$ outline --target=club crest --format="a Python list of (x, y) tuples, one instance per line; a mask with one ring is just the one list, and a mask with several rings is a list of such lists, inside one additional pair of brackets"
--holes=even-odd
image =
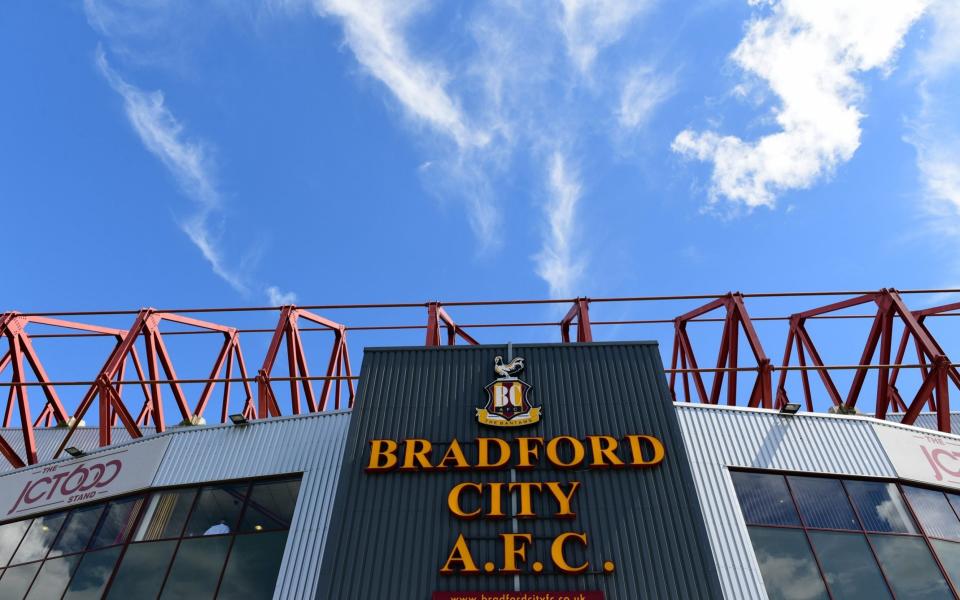
[(497, 427), (513, 427), (529, 425), (540, 421), (541, 407), (532, 407), (529, 402), (530, 385), (516, 377), (524, 368), (524, 358), (516, 357), (508, 363), (504, 363), (501, 356), (496, 356), (494, 369), (499, 377), (485, 387), (487, 394), (487, 401), (485, 407), (476, 409), (477, 420), (482, 424)]

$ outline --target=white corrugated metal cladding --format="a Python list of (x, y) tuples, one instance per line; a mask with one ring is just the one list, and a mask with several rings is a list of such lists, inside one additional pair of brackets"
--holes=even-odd
[[(785, 418), (775, 411), (677, 403), (676, 407), (695, 482), (725, 597), (741, 599), (763, 599), (767, 596), (729, 472), (729, 467), (739, 467), (856, 476), (896, 478), (897, 474), (878, 437), (874, 426), (886, 426), (870, 418), (819, 414), (801, 414)], [(928, 431), (935, 436), (948, 435)]]
[[(311, 598), (315, 595), (350, 417), (349, 412), (332, 412), (251, 422), (243, 427), (227, 425), (175, 428), (163, 434), (171, 439), (152, 485), (157, 487), (187, 485), (213, 481), (250, 478), (289, 473), (303, 473), (297, 506), (289, 532), (274, 598)], [(63, 429), (37, 428), (36, 433), (41, 461), (47, 461), (62, 438)], [(81, 428), (70, 443), (96, 456), (98, 433), (97, 428)], [(23, 449), (19, 430), (3, 430), (0, 434), (18, 449)], [(9, 465), (3, 465), (0, 472), (11, 470)]]

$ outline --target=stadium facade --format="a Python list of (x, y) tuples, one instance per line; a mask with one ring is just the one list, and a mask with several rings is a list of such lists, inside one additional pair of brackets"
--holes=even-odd
[[(63, 434), (56, 428), (37, 429), (38, 463), (0, 474), (0, 598), (245, 598), (539, 600), (670, 598), (955, 598), (960, 586), (960, 436), (856, 415), (815, 414), (673, 402), (656, 344), (618, 342), (447, 347), (367, 348), (354, 409), (211, 426), (185, 426), (130, 441), (118, 427), (111, 446), (100, 448), (97, 428), (79, 428), (71, 441), (75, 457), (51, 460)], [(2, 435), (18, 451), (23, 451), (19, 429)]]

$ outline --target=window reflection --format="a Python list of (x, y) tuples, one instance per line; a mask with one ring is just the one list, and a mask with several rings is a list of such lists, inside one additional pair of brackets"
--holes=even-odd
[(281, 531), (252, 535), (238, 536), (231, 550), (217, 598), (240, 599), (264, 599), (272, 597), (275, 585), (276, 574), (279, 570), (287, 536), (287, 531)]
[(790, 487), (795, 495), (800, 512), (806, 526), (832, 529), (859, 530), (860, 527), (849, 501), (846, 493), (840, 480), (819, 477), (791, 476), (788, 479)]
[(175, 538), (181, 535), (196, 494), (196, 489), (163, 492), (154, 494), (145, 510), (144, 517), (134, 538), (136, 541)]
[(299, 480), (257, 484), (253, 486), (244, 512), (240, 530), (244, 532), (289, 528), (292, 518), (299, 488)]
[(10, 523), (0, 526), (0, 567), (5, 566), (9, 561), (18, 546), (31, 522), (29, 519), (27, 520)]
[(45, 557), (51, 545), (56, 537), (65, 518), (67, 513), (58, 513), (35, 518), (23, 539), (10, 564), (18, 564), (33, 561)]
[(955, 587), (960, 586), (960, 543), (941, 540), (931, 540), (931, 543), (937, 556)]
[(104, 505), (93, 505), (71, 511), (50, 553), (50, 557), (78, 552), (85, 549), (104, 510)]
[(136, 598), (155, 598), (159, 593), (169, 564), (178, 543), (174, 540), (169, 541), (151, 542), (132, 544), (128, 547), (119, 567), (114, 581), (110, 586), (107, 598), (121, 600)]
[(845, 485), (867, 531), (899, 533), (917, 533), (916, 528), (902, 500), (896, 484), (867, 481), (846, 481)]
[(41, 564), (37, 562), (32, 563), (20, 566), (7, 568), (0, 580), (0, 597), (5, 598), (23, 598), (39, 569)]
[(871, 535), (870, 538), (878, 558), (887, 575), (889, 582), (897, 596), (914, 600), (940, 599), (953, 597), (923, 539), (918, 537), (887, 535)]
[(104, 517), (90, 545), (91, 549), (124, 543), (128, 537), (134, 525), (139, 507), (143, 500), (142, 496), (114, 501), (109, 504)]
[(872, 554), (864, 535), (860, 533), (845, 533), (821, 531), (810, 531), (810, 539), (833, 597), (848, 600), (878, 600), (891, 597), (880, 570)]
[(826, 589), (802, 530), (776, 528), (750, 527), (749, 532), (766, 589), (770, 600), (803, 600), (828, 599)]
[(25, 600), (47, 600), (53, 598), (60, 598), (66, 588), (81, 557), (79, 554), (66, 557), (51, 559), (44, 562), (31, 587)]
[(216, 536), (184, 540), (181, 544), (160, 598), (178, 599), (183, 598), (213, 598), (232, 538), (225, 536)]
[(927, 536), (943, 538), (960, 541), (960, 522), (943, 492), (904, 485), (903, 490)]
[(230, 533), (236, 530), (248, 484), (226, 484), (228, 485), (209, 486), (202, 488), (195, 504), (183, 536), (217, 535)]
[(738, 472), (732, 472), (731, 476), (746, 522), (753, 524), (778, 525), (801, 525), (795, 507), (791, 498), (783, 476), (754, 473)]
[(119, 546), (84, 554), (64, 596), (64, 600), (97, 600), (101, 597), (122, 549)]

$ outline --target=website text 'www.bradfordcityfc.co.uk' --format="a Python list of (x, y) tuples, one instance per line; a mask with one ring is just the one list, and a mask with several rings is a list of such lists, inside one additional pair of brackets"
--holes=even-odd
[(598, 591), (574, 592), (569, 592), (437, 592), (433, 594), (432, 600), (604, 600), (604, 594)]

